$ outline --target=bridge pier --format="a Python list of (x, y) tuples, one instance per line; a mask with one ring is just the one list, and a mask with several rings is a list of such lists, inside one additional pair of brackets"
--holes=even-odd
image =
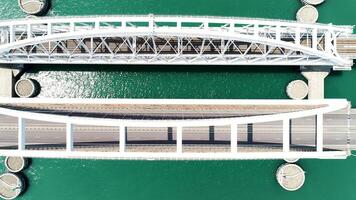
[(330, 72), (331, 68), (329, 67), (309, 67), (303, 66), (302, 68), (301, 66), (302, 74), (308, 81), (309, 92), (308, 95), (308, 99), (324, 99), (324, 80), (328, 75)]
[(15, 80), (14, 75), (14, 73), (12, 69), (2, 68), (0, 68), (0, 97), (12, 97), (14, 93), (14, 88), (13, 88)]
[(23, 64), (17, 64), (15, 65), (7, 64), (5, 65), (0, 65), (0, 97), (13, 97), (15, 96), (15, 92), (14, 87), (16, 81), (24, 74), (26, 69)]

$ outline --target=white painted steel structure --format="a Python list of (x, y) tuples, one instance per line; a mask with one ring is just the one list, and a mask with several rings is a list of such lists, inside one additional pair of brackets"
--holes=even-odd
[(62, 17), (0, 21), (0, 63), (40, 63), (81, 64), (147, 64), (178, 65), (279, 65), (332, 66), (338, 70), (351, 69), (353, 59), (340, 56), (337, 51), (337, 39), (341, 37), (348, 37), (352, 34), (353, 26), (336, 26), (329, 24), (307, 24), (290, 21), (240, 18), (181, 16), (150, 16), (118, 16)]
[[(48, 158), (84, 158), (107, 159), (204, 159), (208, 160), (225, 159), (276, 159), (309, 158), (332, 159), (341, 159), (346, 158), (349, 154), (350, 149), (338, 150), (324, 150), (323, 137), (324, 133), (323, 116), (328, 113), (348, 108), (349, 104), (346, 100), (182, 100), (152, 99), (30, 99), (22, 99), (0, 98), (0, 104), (23, 103), (36, 104), (40, 105), (46, 103), (78, 105), (88, 104), (89, 105), (97, 104), (106, 105), (118, 104), (141, 105), (145, 104), (170, 105), (271, 105), (285, 106), (302, 105), (308, 106), (313, 105), (324, 105), (321, 107), (293, 112), (259, 115), (235, 117), (214, 118), (200, 119), (165, 119), (161, 120), (155, 119), (121, 119), (69, 116), (47, 113), (40, 113), (10, 109), (2, 106), (0, 108), (0, 115), (14, 117), (18, 118), (18, 150), (0, 150), (0, 156), (7, 156), (41, 157)], [(243, 124), (272, 122), (275, 121), (283, 121), (283, 147), (281, 152), (265, 152), (261, 151), (243, 152), (239, 152), (237, 143), (238, 127)], [(126, 127), (175, 127), (177, 131), (176, 142), (176, 152), (160, 152), (156, 153), (140, 152), (127, 152), (125, 140), (126, 136)], [(202, 126), (230, 126), (231, 137), (230, 141), (231, 145), (231, 151), (218, 153), (189, 153), (182, 150), (184, 133), (183, 127), (200, 127)], [(120, 135), (119, 152), (97, 152), (95, 151), (83, 152), (73, 150), (73, 126), (77, 125), (104, 126), (116, 127)], [(66, 126), (66, 150), (60, 151), (38, 150), (28, 150), (25, 148), (26, 140), (26, 126), (25, 119), (59, 123)], [(316, 151), (291, 151), (290, 146), (290, 120), (306, 117), (316, 116)]]

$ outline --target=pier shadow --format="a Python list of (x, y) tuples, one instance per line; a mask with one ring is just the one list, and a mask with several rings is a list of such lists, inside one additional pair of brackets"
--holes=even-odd
[(21, 193), (19, 196), (20, 197), (25, 194), (28, 190), (30, 186), (30, 182), (28, 178), (24, 173), (23, 171), (19, 172), (15, 174), (18, 175), (22, 181), (24, 185)]

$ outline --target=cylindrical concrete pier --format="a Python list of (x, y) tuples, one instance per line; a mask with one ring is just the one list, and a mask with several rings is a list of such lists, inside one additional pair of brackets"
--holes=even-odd
[(18, 3), (22, 11), (30, 15), (42, 15), (46, 13), (49, 7), (50, 2), (48, 1), (50, 0), (18, 0)]
[(283, 164), (277, 169), (276, 176), (278, 182), (281, 186), (283, 188), (288, 191), (295, 191), (301, 188), (303, 185), (305, 181), (305, 173), (303, 169), (297, 165), (295, 164)]
[(290, 82), (287, 87), (286, 90), (287, 94), (291, 99), (298, 100), (304, 99), (308, 94), (309, 90), (308, 86), (304, 81), (300, 80), (295, 80), (291, 82)]
[(22, 157), (6, 157), (5, 162), (5, 166), (10, 172), (17, 173), (23, 170), (27, 165), (27, 159)]
[(317, 9), (313, 6), (309, 5), (306, 5), (299, 9), (296, 15), (296, 16), (297, 21), (304, 23), (314, 23), (318, 20), (319, 14)]
[(24, 182), (22, 178), (18, 175), (10, 173), (6, 173), (1, 175), (0, 176), (0, 198), (5, 199), (14, 199), (19, 196), (24, 189)]
[(39, 92), (39, 86), (38, 82), (32, 79), (20, 79), (20, 80), (16, 82), (15, 87), (15, 93), (20, 97), (24, 98), (35, 97)]
[(324, 2), (326, 0), (301, 0), (303, 3), (311, 5), (318, 5)]
[(300, 159), (298, 158), (285, 158), (284, 160), (288, 163), (295, 163)]

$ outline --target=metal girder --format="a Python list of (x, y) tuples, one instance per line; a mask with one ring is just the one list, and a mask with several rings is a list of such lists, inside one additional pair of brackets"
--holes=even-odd
[(0, 21), (0, 63), (57, 63), (66, 64), (70, 63), (81, 64), (138, 64), (223, 65), (294, 65), (314, 66), (321, 65), (334, 66), (338, 69), (349, 69), (352, 65), (352, 60), (339, 55), (336, 48), (337, 38), (352, 35), (352, 27), (315, 24), (303, 24), (294, 22), (270, 20), (214, 17), (151, 16), (123, 16), (47, 18), (9, 21)]

